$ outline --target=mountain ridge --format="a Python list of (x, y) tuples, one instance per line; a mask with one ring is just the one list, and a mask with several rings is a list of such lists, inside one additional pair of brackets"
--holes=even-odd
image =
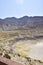
[(32, 16), (34, 17), (30, 16), (32, 17), (26, 16), (24, 16), (19, 18), (13, 17), (9, 17), (2, 19), (0, 19), (0, 30), (11, 30), (20, 29), (24, 29), (35, 28), (40, 27), (38, 28), (43, 28), (43, 16)]

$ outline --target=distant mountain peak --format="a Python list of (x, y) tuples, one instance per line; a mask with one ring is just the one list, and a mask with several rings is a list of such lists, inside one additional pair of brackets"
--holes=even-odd
[(0, 19), (0, 29), (7, 30), (22, 29), (26, 29), (38, 27), (40, 28), (41, 26), (43, 29), (43, 16), (36, 16), (32, 17), (31, 15), (31, 17), (27, 16), (24, 16), (20, 18), (12, 17), (8, 17), (4, 19)]

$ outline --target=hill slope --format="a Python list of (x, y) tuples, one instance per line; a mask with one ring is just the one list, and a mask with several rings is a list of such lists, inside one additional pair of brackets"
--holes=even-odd
[(43, 28), (43, 16), (37, 16), (31, 17), (25, 16), (20, 18), (10, 17), (12, 18), (9, 17), (4, 19), (0, 19), (0, 30), (8, 30), (21, 29), (25, 29), (34, 28), (38, 28), (36, 27), (40, 28), (38, 27)]

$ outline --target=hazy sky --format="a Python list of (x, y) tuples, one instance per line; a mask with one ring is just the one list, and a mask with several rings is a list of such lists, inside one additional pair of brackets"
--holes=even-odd
[(27, 15), (30, 16), (40, 16), (38, 15), (43, 16), (43, 0), (0, 0), (0, 18), (11, 17), (15, 16), (13, 17), (19, 17)]

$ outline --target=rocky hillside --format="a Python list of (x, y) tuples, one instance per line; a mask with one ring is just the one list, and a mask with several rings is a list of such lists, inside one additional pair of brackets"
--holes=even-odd
[(32, 17), (24, 16), (25, 17), (17, 18), (13, 17), (9, 17), (4, 19), (0, 19), (0, 30), (12, 30), (19, 29), (23, 29), (36, 28), (43, 28), (43, 16), (36, 16)]

